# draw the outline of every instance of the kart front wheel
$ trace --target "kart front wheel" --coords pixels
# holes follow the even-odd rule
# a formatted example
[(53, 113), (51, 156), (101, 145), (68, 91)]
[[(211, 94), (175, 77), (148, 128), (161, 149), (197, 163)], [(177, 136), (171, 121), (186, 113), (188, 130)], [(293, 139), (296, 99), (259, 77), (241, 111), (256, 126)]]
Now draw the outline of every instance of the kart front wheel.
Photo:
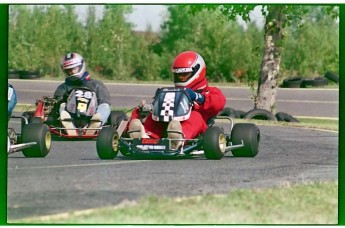
[(36, 142), (36, 145), (23, 149), (22, 152), (25, 157), (45, 157), (49, 153), (51, 146), (51, 134), (49, 128), (46, 124), (38, 123), (31, 123), (24, 125), (21, 135), (22, 135), (22, 143), (25, 143)]
[(259, 130), (255, 124), (247, 123), (237, 123), (239, 124), (235, 124), (232, 130), (231, 137), (231, 141), (233, 145), (237, 145), (242, 143), (242, 139), (243, 141), (244, 146), (233, 150), (232, 153), (234, 157), (255, 157), (257, 154), (259, 150), (260, 135), (260, 131)]
[(117, 156), (119, 147), (119, 135), (114, 127), (103, 127), (100, 131), (97, 138), (96, 145), (97, 152), (100, 159), (113, 159)]
[(203, 145), (204, 150), (204, 154), (207, 159), (219, 160), (220, 159), (224, 156), (226, 147), (226, 138), (224, 133), (222, 129), (218, 127), (209, 127), (204, 134)]

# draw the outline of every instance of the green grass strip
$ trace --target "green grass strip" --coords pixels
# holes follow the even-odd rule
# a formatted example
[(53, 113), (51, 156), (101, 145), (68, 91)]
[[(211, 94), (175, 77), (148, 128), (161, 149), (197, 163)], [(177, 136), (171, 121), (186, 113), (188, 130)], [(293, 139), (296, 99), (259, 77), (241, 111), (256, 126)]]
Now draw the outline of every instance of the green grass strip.
[(9, 221), (9, 223), (42, 224), (186, 224), (200, 225), (205, 224), (337, 224), (338, 220), (338, 182), (307, 182), (300, 184), (285, 183), (277, 187), (258, 189), (240, 189), (231, 191), (225, 195), (209, 195), (181, 198), (155, 197), (154, 196), (143, 198), (138, 201), (126, 201), (116, 207), (97, 208), (97, 209), (64, 213), (57, 215), (31, 218)]

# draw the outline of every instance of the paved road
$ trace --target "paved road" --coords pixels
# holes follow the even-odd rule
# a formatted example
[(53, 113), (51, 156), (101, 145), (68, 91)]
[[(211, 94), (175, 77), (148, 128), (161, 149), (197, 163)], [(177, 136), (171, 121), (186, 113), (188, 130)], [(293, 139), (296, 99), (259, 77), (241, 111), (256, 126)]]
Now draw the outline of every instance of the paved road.
[[(135, 200), (148, 195), (166, 195), (171, 196), (194, 195), (212, 193), (226, 193), (233, 188), (243, 188), (264, 187), (283, 184), (287, 182), (304, 182), (310, 180), (338, 180), (338, 134), (334, 132), (259, 126), (262, 135), (259, 155), (254, 158), (233, 158), (229, 152), (223, 159), (216, 161), (206, 160), (203, 156), (192, 160), (136, 160), (120, 157), (110, 161), (103, 161), (98, 158), (95, 147), (95, 141), (54, 141), (50, 152), (46, 158), (38, 159), (24, 158), (21, 153), (11, 154), (8, 160), (8, 220), (32, 216), (49, 215), (74, 210), (79, 210), (117, 204), (126, 200)], [(338, 90), (293, 90), (279, 89), (278, 105), (281, 111), (285, 111), (282, 107), (288, 108), (290, 114), (300, 116), (338, 117)], [(155, 90), (159, 85), (151, 86), (114, 84), (106, 84), (111, 92), (113, 104), (125, 109), (136, 106), (143, 99), (150, 100)], [(34, 103), (36, 99), (44, 95), (52, 95), (58, 82), (17, 80), (10, 80), (18, 91), (19, 103)], [(248, 88), (237, 88), (221, 87), (228, 99), (228, 105), (236, 109), (247, 110), (252, 108)], [(19, 123), (11, 122), (17, 128)]]
[(259, 154), (254, 158), (235, 158), (229, 153), (219, 161), (207, 160), (202, 156), (196, 159), (172, 160), (137, 160), (125, 158), (120, 155), (113, 160), (104, 161), (98, 158), (95, 147), (95, 141), (85, 141), (81, 142), (73, 141), (54, 141), (50, 152), (46, 158), (31, 159), (23, 157), (21, 153), (11, 154), (8, 160), (8, 219), (11, 220), (25, 217), (51, 215), (76, 210), (81, 210), (106, 206), (116, 205), (124, 201), (133, 200), (152, 195), (171, 196), (185, 196), (205, 194), (225, 193), (235, 188), (258, 188), (312, 180), (338, 180), (338, 133), (310, 130), (259, 126), (262, 136)]
[[(285, 112), (295, 116), (327, 117), (338, 118), (339, 114), (339, 89), (288, 89), (278, 88), (277, 105), (277, 111)], [(112, 102), (113, 107), (128, 109), (132, 108), (139, 104), (142, 99), (149, 101), (151, 101), (155, 91), (159, 87), (164, 85), (121, 84), (111, 83), (105, 83), (111, 94)], [(52, 96), (56, 88), (60, 82), (54, 81), (11, 79), (10, 81), (16, 89), (18, 94), (18, 103), (34, 104), (36, 100), (44, 95), (47, 96)], [(250, 111), (254, 106), (251, 97), (250, 89), (247, 87), (220, 87), (227, 98), (227, 106), (244, 111)]]

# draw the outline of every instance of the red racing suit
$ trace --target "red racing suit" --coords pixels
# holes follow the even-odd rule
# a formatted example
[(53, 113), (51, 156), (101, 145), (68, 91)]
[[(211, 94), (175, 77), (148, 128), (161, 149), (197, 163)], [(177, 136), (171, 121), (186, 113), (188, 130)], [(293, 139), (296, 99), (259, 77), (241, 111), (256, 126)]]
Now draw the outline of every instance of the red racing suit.
[[(199, 104), (196, 102), (194, 102), (193, 110), (191, 112), (189, 119), (181, 122), (182, 127), (182, 131), (185, 139), (193, 139), (199, 135), (205, 132), (207, 128), (207, 121), (212, 117), (216, 116), (220, 111), (224, 109), (226, 101), (226, 97), (224, 95), (221, 90), (215, 87), (206, 86), (201, 93), (205, 96), (205, 100), (203, 104)], [(149, 113), (144, 123), (145, 130), (148, 135), (152, 138), (163, 138), (164, 134), (166, 131), (168, 124), (167, 122), (157, 122), (152, 119), (152, 115), (153, 114)], [(139, 108), (136, 108), (131, 115), (131, 120), (135, 118), (141, 119), (140, 118)]]

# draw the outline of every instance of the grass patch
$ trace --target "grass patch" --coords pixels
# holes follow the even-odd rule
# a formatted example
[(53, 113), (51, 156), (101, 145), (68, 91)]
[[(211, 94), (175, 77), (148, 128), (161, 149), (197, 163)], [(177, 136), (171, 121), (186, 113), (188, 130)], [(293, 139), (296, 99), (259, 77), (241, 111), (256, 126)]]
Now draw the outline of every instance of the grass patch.
[(333, 131), (338, 131), (339, 127), (339, 120), (335, 119), (322, 119), (301, 117), (297, 119), (301, 122), (288, 122), (278, 121), (258, 120), (234, 119), (235, 124), (236, 123), (254, 123), (258, 125), (269, 126), (290, 127), (296, 127), (303, 128), (328, 130)]
[(244, 189), (234, 190), (225, 195), (208, 195), (184, 198), (150, 197), (143, 198), (137, 202), (125, 202), (116, 207), (99, 208), (91, 210), (76, 212), (70, 212), (63, 214), (9, 221), (9, 223), (62, 224), (192, 224), (196, 225), (201, 224), (338, 224), (338, 182), (311, 182), (293, 185), (291, 184), (283, 184), (277, 187), (262, 189)]

